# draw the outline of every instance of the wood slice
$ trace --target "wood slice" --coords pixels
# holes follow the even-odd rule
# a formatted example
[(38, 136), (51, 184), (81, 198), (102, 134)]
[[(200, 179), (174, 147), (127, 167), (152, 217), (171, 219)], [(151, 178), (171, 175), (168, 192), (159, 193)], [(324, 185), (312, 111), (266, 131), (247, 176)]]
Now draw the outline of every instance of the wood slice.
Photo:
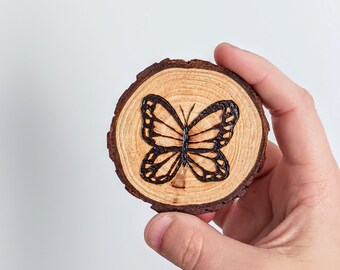
[(180, 211), (194, 214), (215, 211), (230, 203), (236, 198), (243, 195), (256, 174), (261, 168), (265, 158), (265, 151), (269, 126), (264, 114), (261, 101), (257, 95), (245, 81), (231, 71), (202, 60), (187, 61), (166, 59), (154, 64), (137, 75), (137, 80), (124, 93), (118, 102), (107, 139), (109, 154), (116, 167), (116, 172), (128, 191), (135, 196), (152, 204), (152, 208), (159, 212), (170, 211)]

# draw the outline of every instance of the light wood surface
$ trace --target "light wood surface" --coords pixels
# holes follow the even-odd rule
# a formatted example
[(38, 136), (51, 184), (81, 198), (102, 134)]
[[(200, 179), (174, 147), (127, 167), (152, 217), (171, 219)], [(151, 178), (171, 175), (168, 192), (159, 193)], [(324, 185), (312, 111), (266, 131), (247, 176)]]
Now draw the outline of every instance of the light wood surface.
[[(154, 202), (166, 205), (177, 206), (196, 206), (208, 204), (223, 200), (235, 191), (253, 172), (262, 155), (268, 130), (263, 126), (264, 120), (252, 98), (238, 82), (222, 73), (212, 70), (197, 68), (193, 69), (179, 68), (174, 67), (162, 70), (152, 75), (139, 85), (129, 97), (125, 97), (124, 104), (119, 113), (114, 126), (115, 155), (119, 156), (122, 173), (142, 199), (148, 198)], [(160, 95), (170, 103), (183, 123), (192, 108), (188, 124), (201, 112), (211, 104), (221, 100), (232, 100), (239, 108), (239, 118), (233, 130), (233, 135), (228, 143), (220, 149), (229, 163), (229, 175), (225, 180), (216, 182), (199, 182), (188, 166), (181, 166), (173, 179), (167, 183), (161, 184), (150, 183), (142, 179), (140, 172), (143, 159), (152, 147), (141, 137), (142, 123), (141, 105), (143, 98), (150, 94)], [(220, 120), (218, 114), (214, 114), (201, 121), (191, 131), (191, 135)], [(159, 116), (170, 126), (176, 126), (175, 122), (162, 107), (158, 105), (156, 109)], [(166, 130), (166, 125), (160, 125), (157, 130), (176, 136), (175, 132), (170, 129)], [(157, 145), (167, 144), (166, 138), (157, 138)], [(197, 162), (205, 162), (205, 167), (211, 166), (213, 171), (214, 164), (207, 164), (207, 160), (198, 158)], [(183, 142), (179, 141), (177, 146), (181, 146)], [(215, 153), (206, 153), (211, 156)]]

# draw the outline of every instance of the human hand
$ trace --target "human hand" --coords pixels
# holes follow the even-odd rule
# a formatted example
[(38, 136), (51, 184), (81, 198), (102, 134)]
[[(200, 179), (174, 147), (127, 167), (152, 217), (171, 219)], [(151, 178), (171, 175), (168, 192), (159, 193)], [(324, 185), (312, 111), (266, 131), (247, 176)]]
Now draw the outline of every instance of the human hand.
[[(325, 133), (314, 106), (313, 100), (309, 93), (291, 81), (275, 67), (261, 57), (227, 44), (220, 44), (215, 51), (215, 58), (217, 63), (235, 72), (245, 79), (258, 93), (271, 114), (274, 132), (279, 146), (269, 142), (266, 153), (266, 161), (261, 172), (250, 186), (248, 192), (235, 203), (215, 213), (206, 214), (199, 217), (181, 213), (164, 213), (156, 215), (145, 228), (145, 241), (157, 252), (178, 266), (186, 270), (247, 269), (321, 269), (339, 269), (340, 265), (340, 200), (340, 174), (339, 169), (329, 147)], [(206, 222), (212, 220), (223, 229), (223, 236)]]

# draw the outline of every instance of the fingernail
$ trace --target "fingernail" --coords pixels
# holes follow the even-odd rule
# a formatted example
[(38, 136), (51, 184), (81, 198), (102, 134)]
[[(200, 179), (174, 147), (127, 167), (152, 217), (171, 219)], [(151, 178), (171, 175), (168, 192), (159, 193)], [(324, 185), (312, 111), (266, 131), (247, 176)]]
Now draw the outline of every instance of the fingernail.
[(173, 220), (173, 219), (170, 215), (166, 214), (165, 214), (153, 223), (148, 231), (146, 239), (147, 244), (152, 248), (157, 251), (159, 251), (162, 239), (165, 232), (166, 232), (170, 225)]
[(222, 44), (226, 46), (233, 47), (231, 48), (236, 48), (238, 47), (232, 44), (227, 42), (223, 42)]

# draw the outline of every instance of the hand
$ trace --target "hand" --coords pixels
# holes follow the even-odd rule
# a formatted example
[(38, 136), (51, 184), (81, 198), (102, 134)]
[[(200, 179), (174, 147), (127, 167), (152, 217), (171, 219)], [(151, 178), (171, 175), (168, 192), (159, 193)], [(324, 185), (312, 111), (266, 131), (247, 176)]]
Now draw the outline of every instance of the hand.
[[(215, 213), (206, 214), (199, 217), (181, 213), (164, 213), (156, 215), (145, 228), (145, 240), (153, 249), (178, 266), (186, 270), (247, 269), (339, 269), (340, 261), (340, 174), (339, 169), (329, 147), (325, 133), (314, 106), (313, 100), (310, 94), (290, 80), (269, 62), (258, 56), (228, 44), (220, 44), (215, 51), (215, 58), (217, 63), (235, 72), (245, 79), (258, 93), (271, 114), (273, 127), (278, 144), (269, 143), (266, 154), (267, 158), (262, 171), (250, 186), (248, 192), (236, 202), (230, 206)], [(223, 229), (223, 236), (207, 223), (212, 220)]]

